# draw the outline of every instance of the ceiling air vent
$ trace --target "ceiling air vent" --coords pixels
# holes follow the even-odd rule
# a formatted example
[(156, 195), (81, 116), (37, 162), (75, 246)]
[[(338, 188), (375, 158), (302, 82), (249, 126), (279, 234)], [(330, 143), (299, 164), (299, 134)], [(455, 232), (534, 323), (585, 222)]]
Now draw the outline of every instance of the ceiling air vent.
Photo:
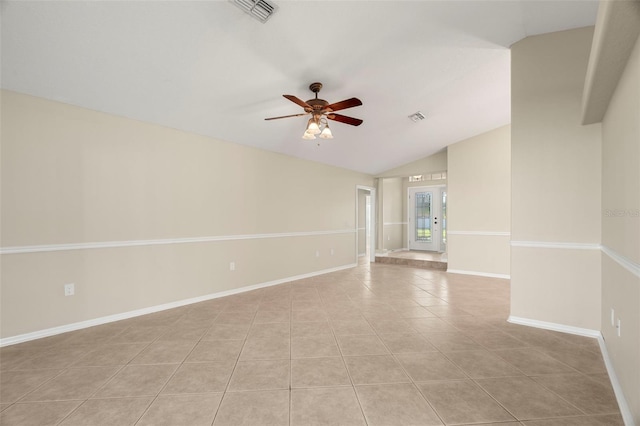
[(427, 117), (421, 112), (419, 111), (415, 113), (409, 116), (408, 116), (413, 122), (417, 122), (425, 119)]
[(241, 9), (256, 19), (264, 23), (269, 19), (271, 15), (275, 12), (277, 8), (275, 4), (268, 2), (264, 0), (229, 0)]

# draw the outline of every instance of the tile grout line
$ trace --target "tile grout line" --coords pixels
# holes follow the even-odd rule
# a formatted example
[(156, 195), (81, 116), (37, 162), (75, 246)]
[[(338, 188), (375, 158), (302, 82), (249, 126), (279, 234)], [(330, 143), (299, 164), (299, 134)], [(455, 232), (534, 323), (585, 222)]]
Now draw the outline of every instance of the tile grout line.
[[(158, 392), (153, 398), (151, 402), (142, 413), (135, 422), (134, 425), (137, 425), (140, 421), (149, 411), (151, 407), (158, 399), (158, 398), (167, 385), (176, 374), (182, 365), (184, 365), (185, 361), (194, 350), (208, 332), (213, 326), (211, 324), (207, 329), (202, 335), (195, 343), (189, 352), (163, 385)], [(179, 318), (186, 316), (191, 309), (190, 309)], [(162, 336), (161, 334), (154, 343), (159, 341)], [(212, 324), (215, 320), (219, 314), (217, 314), (213, 320)], [(134, 358), (129, 361), (129, 365)], [(141, 353), (145, 350), (144, 350), (139, 353)], [(178, 319), (176, 322), (180, 320)]]
[[(444, 426), (447, 424), (442, 416), (431, 402), (427, 396), (422, 392), (413, 378), (406, 370), (402, 364), (395, 356), (395, 354), (393, 354), (396, 361), (403, 369), (411, 381), (411, 383), (417, 390), (422, 397), (428, 404)], [(436, 346), (432, 344), (436, 351), (440, 353), (444, 356), (444, 355)], [(418, 330), (414, 328), (418, 335), (423, 335)], [(430, 343), (426, 337), (424, 337), (426, 341)], [(465, 375), (467, 375), (465, 371), (461, 370)], [(421, 289), (420, 290), (424, 291), (428, 294), (431, 294)], [(437, 319), (439, 317), (436, 315)], [(447, 304), (449, 303), (445, 301)]]
[[(60, 424), (78, 410), (82, 406), (100, 389), (112, 380), (114, 376), (118, 374), (125, 366), (120, 364), (120, 368), (115, 371), (112, 376), (109, 377), (104, 384), (96, 389), (88, 398), (82, 399), (72, 399), (69, 401), (82, 401), (80, 404), (56, 422), (56, 424)], [(35, 392), (46, 384), (68, 371), (73, 367), (74, 363), (72, 363), (61, 370), (60, 373), (54, 376), (23, 396), (12, 404), (11, 405), (18, 403), (29, 394)], [(44, 354), (45, 354), (53, 350), (58, 345), (55, 345), (44, 350)], [(131, 326), (125, 328), (118, 333), (107, 340), (109, 340), (121, 334)], [(89, 354), (90, 350), (89, 351), (74, 362), (77, 362)], [(108, 367), (106, 366), (84, 366), (88, 368)], [(43, 403), (48, 401), (39, 401)], [(117, 365), (113, 367), (119, 367)], [(14, 370), (15, 371), (21, 371), (19, 370)]]
[(362, 403), (358, 394), (356, 390), (356, 386), (354, 382), (350, 371), (347, 366), (344, 358), (344, 354), (342, 348), (339, 344), (332, 324), (330, 320), (328, 320), (329, 326), (336, 345), (340, 354), (340, 358), (349, 378), (351, 384), (351, 388), (355, 396), (363, 418), (366, 426), (369, 422), (363, 408)]

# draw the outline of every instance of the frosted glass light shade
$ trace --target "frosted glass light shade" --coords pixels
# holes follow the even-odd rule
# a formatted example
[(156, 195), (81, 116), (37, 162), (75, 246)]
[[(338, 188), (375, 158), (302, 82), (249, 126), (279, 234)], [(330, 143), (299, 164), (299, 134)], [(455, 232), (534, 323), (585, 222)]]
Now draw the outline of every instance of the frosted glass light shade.
[(319, 127), (317, 123), (311, 119), (310, 118), (309, 123), (306, 132), (310, 133), (314, 135), (318, 134), (321, 132)]
[(333, 137), (332, 133), (329, 127), (327, 125), (322, 131), (319, 137), (323, 139), (332, 139)]
[(316, 139), (315, 135), (309, 132), (310, 131), (305, 131), (302, 137), (302, 139), (308, 140), (312, 140)]

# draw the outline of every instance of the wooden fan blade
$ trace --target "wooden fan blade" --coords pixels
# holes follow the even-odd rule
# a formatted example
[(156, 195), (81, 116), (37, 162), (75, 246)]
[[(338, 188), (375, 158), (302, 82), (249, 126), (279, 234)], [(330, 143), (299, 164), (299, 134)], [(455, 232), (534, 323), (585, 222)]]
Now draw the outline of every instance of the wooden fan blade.
[(295, 114), (291, 115), (281, 116), (275, 117), (265, 118), (265, 120), (272, 120), (286, 118), (302, 116), (310, 114), (308, 113), (301, 113), (299, 114)]
[(363, 123), (363, 120), (338, 114), (328, 114), (327, 117), (329, 119), (347, 124), (355, 126), (358, 126)]
[(325, 109), (332, 111), (337, 111), (353, 107), (362, 105), (362, 102), (357, 98), (352, 98), (331, 104), (326, 106)]
[(289, 100), (306, 109), (308, 109), (306, 108), (312, 109), (312, 107), (304, 101), (292, 95), (284, 95), (282, 96)]

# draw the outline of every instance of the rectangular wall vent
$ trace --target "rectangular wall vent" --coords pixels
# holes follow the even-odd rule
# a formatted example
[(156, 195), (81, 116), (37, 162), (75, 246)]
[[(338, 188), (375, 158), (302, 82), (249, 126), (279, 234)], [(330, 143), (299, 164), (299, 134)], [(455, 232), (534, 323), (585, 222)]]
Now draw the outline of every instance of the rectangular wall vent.
[(408, 116), (412, 121), (417, 122), (421, 120), (423, 120), (427, 117), (421, 112), (419, 111), (415, 113), (409, 116)]
[(229, 0), (241, 9), (253, 17), (261, 22), (266, 22), (277, 9), (277, 7), (275, 4), (268, 2), (264, 0)]

